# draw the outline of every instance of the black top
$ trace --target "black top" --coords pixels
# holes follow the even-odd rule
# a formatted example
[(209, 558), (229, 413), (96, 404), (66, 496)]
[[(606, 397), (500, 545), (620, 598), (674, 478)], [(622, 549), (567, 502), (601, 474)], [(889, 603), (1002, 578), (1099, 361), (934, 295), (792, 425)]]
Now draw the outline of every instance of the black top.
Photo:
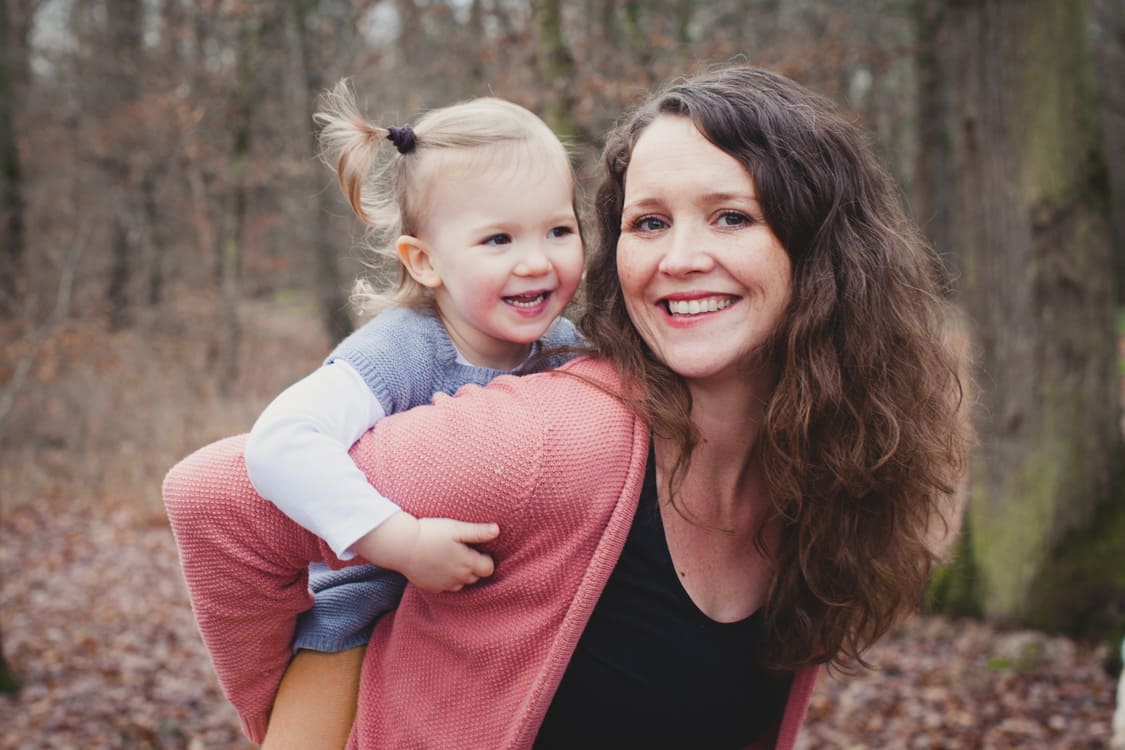
[(790, 675), (763, 670), (760, 657), (762, 637), (760, 612), (735, 623), (718, 623), (699, 611), (679, 582), (669, 551), (658, 506), (653, 455), (650, 449), (644, 483), (635, 519), (619, 560), (595, 608), (546, 715), (535, 744), (536, 750), (563, 748), (690, 748), (702, 750), (745, 747), (779, 722), (787, 698)]

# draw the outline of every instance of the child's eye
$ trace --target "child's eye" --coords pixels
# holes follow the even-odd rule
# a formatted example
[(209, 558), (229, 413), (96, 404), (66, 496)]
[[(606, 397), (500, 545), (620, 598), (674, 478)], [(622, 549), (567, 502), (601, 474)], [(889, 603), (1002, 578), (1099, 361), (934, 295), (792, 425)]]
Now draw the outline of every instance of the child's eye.
[(662, 230), (668, 226), (666, 222), (655, 216), (644, 216), (633, 222), (632, 227), (634, 231), (641, 232), (653, 232)]
[(506, 233), (499, 233), (486, 237), (481, 244), (490, 245), (503, 245), (510, 244), (512, 240), (510, 235)]
[(718, 223), (722, 226), (727, 227), (737, 227), (747, 225), (753, 223), (752, 218), (742, 212), (734, 211), (725, 211), (719, 215)]
[(574, 234), (574, 229), (568, 226), (557, 226), (548, 231), (548, 238), (562, 238)]

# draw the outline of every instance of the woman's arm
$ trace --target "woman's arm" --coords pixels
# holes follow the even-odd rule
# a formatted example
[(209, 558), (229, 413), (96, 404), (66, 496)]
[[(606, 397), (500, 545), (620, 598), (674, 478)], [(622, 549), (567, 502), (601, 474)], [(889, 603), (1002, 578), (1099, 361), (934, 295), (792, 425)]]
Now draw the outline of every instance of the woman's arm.
[(224, 691), (241, 716), (246, 733), (257, 742), (262, 739), (277, 686), (291, 658), (291, 642), (297, 616), (313, 604), (307, 585), (307, 564), (317, 560), (342, 565), (323, 541), (300, 527), (256, 493), (247, 476), (243, 459), (244, 435), (208, 445), (176, 464), (164, 478), (163, 496), (197, 623)]

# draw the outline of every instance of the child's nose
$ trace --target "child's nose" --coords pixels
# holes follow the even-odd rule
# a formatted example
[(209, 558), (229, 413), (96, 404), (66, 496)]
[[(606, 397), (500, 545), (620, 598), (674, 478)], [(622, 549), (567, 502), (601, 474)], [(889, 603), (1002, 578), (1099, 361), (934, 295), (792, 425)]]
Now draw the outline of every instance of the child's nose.
[(541, 275), (547, 273), (551, 267), (550, 261), (546, 253), (539, 243), (529, 243), (523, 250), (515, 270), (518, 275)]

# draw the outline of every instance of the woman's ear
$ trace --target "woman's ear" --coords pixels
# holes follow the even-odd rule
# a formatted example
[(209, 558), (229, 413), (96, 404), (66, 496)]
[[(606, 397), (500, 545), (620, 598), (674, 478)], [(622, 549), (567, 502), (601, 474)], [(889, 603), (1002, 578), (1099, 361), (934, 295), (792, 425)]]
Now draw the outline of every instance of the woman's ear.
[(442, 285), (442, 280), (438, 271), (432, 261), (429, 248), (418, 238), (410, 235), (402, 235), (397, 239), (395, 247), (401, 261), (408, 272), (418, 283), (427, 288), (436, 289)]

